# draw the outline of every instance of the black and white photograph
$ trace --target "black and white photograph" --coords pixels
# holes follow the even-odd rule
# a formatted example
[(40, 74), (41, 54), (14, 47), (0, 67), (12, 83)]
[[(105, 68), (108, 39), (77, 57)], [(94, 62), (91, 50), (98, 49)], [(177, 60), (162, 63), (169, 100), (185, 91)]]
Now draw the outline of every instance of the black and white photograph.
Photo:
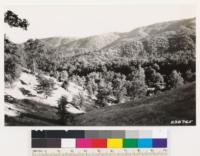
[(20, 5), (4, 7), (4, 118), (5, 126), (196, 126), (196, 21), (195, 4), (173, 4), (162, 4), (108, 5), (84, 5), (24, 6)]

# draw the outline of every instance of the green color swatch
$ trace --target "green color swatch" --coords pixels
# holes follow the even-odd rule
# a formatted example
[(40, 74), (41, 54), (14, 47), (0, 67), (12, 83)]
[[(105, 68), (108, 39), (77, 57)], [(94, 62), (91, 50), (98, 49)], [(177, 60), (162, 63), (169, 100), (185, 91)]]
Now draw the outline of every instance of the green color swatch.
[(123, 147), (126, 148), (137, 148), (137, 139), (123, 139)]

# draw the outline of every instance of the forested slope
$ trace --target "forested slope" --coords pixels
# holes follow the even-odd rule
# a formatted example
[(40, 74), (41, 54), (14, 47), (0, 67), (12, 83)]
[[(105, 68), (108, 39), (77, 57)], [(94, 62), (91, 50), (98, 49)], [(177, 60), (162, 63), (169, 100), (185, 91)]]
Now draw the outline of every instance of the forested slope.
[[(86, 114), (76, 118), (76, 125), (89, 126), (130, 126), (145, 125), (143, 126), (152, 125), (190, 125), (195, 125), (196, 120), (195, 119), (196, 115), (195, 110), (196, 99), (195, 90), (195, 82), (187, 85), (162, 94), (145, 99), (140, 100), (136, 102), (130, 102), (122, 104), (116, 106), (112, 106), (97, 110)], [(176, 123), (178, 121), (181, 123)], [(185, 123), (189, 122), (188, 124)]]
[[(9, 37), (5, 36), (4, 43), (5, 86), (12, 88), (14, 83), (20, 80), (24, 68), (29, 70), (33, 77), (37, 78), (39, 83), (36, 87), (39, 91), (45, 93), (45, 98), (51, 98), (54, 85), (51, 79), (55, 79), (63, 90), (67, 90), (67, 84), (73, 83), (83, 89), (87, 96), (80, 94), (79, 97), (86, 97), (76, 102), (71, 103), (81, 109), (88, 106), (91, 108), (86, 110), (85, 121), (77, 119), (77, 123), (88, 125), (93, 123), (94, 118), (90, 118), (87, 114), (97, 113), (97, 124), (102, 124), (107, 125), (106, 119), (111, 118), (111, 124), (116, 124), (118, 113), (120, 113), (120, 120), (125, 119), (118, 123), (122, 125), (131, 124), (152, 124), (169, 124), (169, 121), (164, 118), (175, 119), (183, 119), (180, 117), (195, 119), (187, 113), (194, 113), (194, 102), (196, 74), (196, 30), (195, 18), (175, 21), (171, 21), (150, 25), (135, 29), (129, 32), (121, 33), (112, 33), (97, 35), (79, 39), (54, 37), (46, 39), (30, 39), (26, 42), (22, 44), (16, 44), (9, 40)], [(66, 98), (60, 97), (55, 108), (61, 115), (66, 113), (64, 108), (69, 102)], [(154, 122), (150, 119), (158, 115), (160, 120)], [(148, 112), (159, 107), (159, 111), (154, 114)], [(122, 117), (127, 113), (135, 112), (133, 116)], [(104, 123), (99, 122), (101, 114), (105, 117)], [(182, 104), (178, 100), (183, 98), (187, 96), (189, 100), (183, 99)], [(145, 105), (141, 105), (138, 101), (144, 101)], [(176, 111), (178, 116), (171, 118)], [(132, 112), (125, 112), (129, 107)], [(173, 98), (173, 93), (178, 96)], [(51, 100), (48, 106), (52, 106)], [(145, 118), (141, 116), (148, 114)], [(185, 116), (181, 116), (184, 111)], [(140, 109), (145, 111), (141, 113)], [(140, 112), (137, 117), (137, 111)], [(62, 108), (59, 103), (63, 104)], [(189, 106), (193, 107), (191, 110)]]

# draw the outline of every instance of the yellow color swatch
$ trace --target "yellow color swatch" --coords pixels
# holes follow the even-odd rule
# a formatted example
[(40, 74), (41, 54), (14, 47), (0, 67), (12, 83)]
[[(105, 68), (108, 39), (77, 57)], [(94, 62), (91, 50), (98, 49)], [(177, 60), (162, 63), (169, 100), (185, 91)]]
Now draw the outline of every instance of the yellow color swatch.
[(113, 139), (109, 138), (111, 139), (107, 139), (107, 148), (123, 148), (123, 139), (119, 139), (115, 138), (117, 139)]

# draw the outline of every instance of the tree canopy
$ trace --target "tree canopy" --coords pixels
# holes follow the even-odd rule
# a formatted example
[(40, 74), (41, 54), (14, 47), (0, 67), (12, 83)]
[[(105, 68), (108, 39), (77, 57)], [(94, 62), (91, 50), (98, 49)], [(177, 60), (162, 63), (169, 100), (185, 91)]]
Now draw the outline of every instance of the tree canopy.
[(7, 10), (4, 15), (4, 22), (6, 23), (11, 27), (16, 27), (23, 28), (21, 29), (27, 30), (27, 29), (29, 25), (28, 20), (26, 19), (19, 18), (17, 14), (16, 14), (10, 10)]

